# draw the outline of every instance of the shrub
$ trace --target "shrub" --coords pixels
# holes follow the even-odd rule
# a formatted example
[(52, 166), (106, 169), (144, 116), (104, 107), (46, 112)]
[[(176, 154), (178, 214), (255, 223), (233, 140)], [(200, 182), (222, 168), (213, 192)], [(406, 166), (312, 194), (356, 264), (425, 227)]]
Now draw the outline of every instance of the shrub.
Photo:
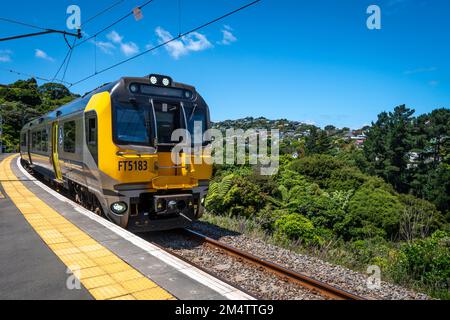
[(232, 216), (242, 216), (249, 217), (254, 215), (265, 206), (265, 201), (264, 196), (258, 186), (247, 179), (243, 177), (236, 176), (232, 174), (224, 177), (220, 182), (216, 182), (212, 184), (206, 201), (206, 208), (218, 214), (228, 214)]
[(404, 206), (399, 200), (397, 196), (390, 193), (384, 189), (376, 186), (376, 184), (369, 182), (364, 185), (354, 194), (349, 203), (348, 213), (342, 222), (336, 227), (340, 234), (347, 238), (360, 239), (366, 239), (376, 237), (382, 237), (386, 239), (392, 239), (398, 236), (399, 229), (400, 213), (404, 210)]
[(315, 228), (313, 224), (310, 220), (303, 216), (298, 214), (287, 214), (278, 219), (275, 223), (275, 237), (279, 239), (286, 238), (290, 240), (297, 240), (307, 245), (319, 245), (323, 244), (324, 240), (319, 236), (319, 231)]
[[(276, 180), (278, 184), (283, 186), (287, 188), (287, 189), (291, 189), (295, 187), (300, 186), (304, 188), (305, 188), (312, 183), (307, 182), (305, 178), (305, 177), (298, 173), (298, 172), (287, 169), (283, 169), (285, 170), (280, 170), (279, 174), (277, 175)], [(318, 190), (318, 185), (317, 188)]]
[(441, 231), (437, 231), (429, 238), (417, 240), (411, 243), (403, 244), (397, 257), (391, 266), (391, 273), (395, 280), (401, 283), (411, 284), (411, 282), (417, 286), (424, 286), (428, 287), (433, 295), (442, 298), (450, 298), (449, 290), (450, 268), (450, 233)]
[(352, 167), (346, 167), (332, 172), (330, 177), (326, 183), (326, 188), (332, 190), (355, 190), (362, 186), (368, 179), (369, 177), (361, 172), (359, 169)]
[(305, 176), (310, 179), (310, 181), (314, 182), (325, 188), (327, 187), (327, 182), (330, 178), (335, 170), (345, 167), (345, 164), (332, 156), (326, 155), (316, 155), (307, 157), (294, 161), (290, 164), (289, 169)]
[(443, 226), (445, 222), (445, 217), (436, 209), (435, 205), (425, 200), (420, 199), (410, 195), (400, 195), (400, 200), (405, 206), (405, 208), (401, 214), (400, 219), (400, 235), (403, 240), (410, 241), (419, 238), (424, 238)]
[(316, 155), (291, 162), (289, 169), (304, 175), (311, 182), (317, 183), (322, 189), (333, 191), (341, 190), (345, 191), (350, 190), (356, 190), (367, 181), (371, 178), (370, 177), (361, 172), (356, 166), (350, 166), (334, 157), (327, 155)]
[(390, 250), (389, 246), (387, 241), (382, 238), (371, 238), (373, 239), (362, 240), (358, 240), (351, 242), (349, 248), (353, 253), (358, 263), (365, 266), (370, 265), (376, 265), (383, 269), (383, 270), (387, 268), (388, 264), (388, 258)]

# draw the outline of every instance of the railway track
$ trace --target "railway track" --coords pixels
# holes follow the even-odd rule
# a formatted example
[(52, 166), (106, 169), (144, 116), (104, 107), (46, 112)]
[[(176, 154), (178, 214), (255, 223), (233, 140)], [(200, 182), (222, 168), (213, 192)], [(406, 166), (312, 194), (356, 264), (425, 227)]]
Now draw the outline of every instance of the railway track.
[(190, 237), (194, 238), (203, 243), (209, 246), (223, 251), (227, 254), (243, 260), (253, 265), (258, 268), (262, 268), (268, 272), (272, 273), (285, 280), (291, 282), (318, 293), (328, 299), (339, 300), (366, 300), (366, 299), (339, 288), (327, 284), (323, 282), (297, 272), (290, 270), (272, 262), (260, 258), (252, 254), (233, 247), (221, 242), (208, 237), (190, 229), (183, 229), (183, 233)]

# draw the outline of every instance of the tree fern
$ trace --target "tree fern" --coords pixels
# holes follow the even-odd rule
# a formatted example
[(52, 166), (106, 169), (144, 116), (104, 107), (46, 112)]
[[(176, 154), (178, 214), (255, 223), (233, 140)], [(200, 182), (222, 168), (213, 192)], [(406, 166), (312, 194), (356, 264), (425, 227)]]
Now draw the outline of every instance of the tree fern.
[(230, 174), (230, 175), (225, 176), (222, 180), (218, 185), (217, 190), (217, 197), (222, 198), (227, 194), (233, 184), (234, 174)]
[(221, 203), (223, 199), (226, 195), (230, 189), (232, 185), (234, 176), (235, 175), (231, 174), (226, 176), (219, 182), (215, 182), (210, 185), (207, 198), (206, 201), (206, 207), (210, 207), (212, 203)]
[(279, 191), (281, 195), (281, 198), (283, 202), (287, 202), (289, 200), (290, 194), (289, 190), (283, 185), (280, 185), (278, 188)]
[(213, 182), (209, 187), (208, 194), (211, 196), (216, 196), (218, 192), (219, 186), (220, 183), (218, 182)]

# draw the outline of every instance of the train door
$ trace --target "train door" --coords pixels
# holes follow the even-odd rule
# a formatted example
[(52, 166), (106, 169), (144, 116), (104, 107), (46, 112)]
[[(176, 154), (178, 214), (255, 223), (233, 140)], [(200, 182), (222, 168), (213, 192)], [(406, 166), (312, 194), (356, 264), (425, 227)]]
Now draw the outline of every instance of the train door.
[(26, 144), (27, 142), (27, 153), (30, 165), (34, 164), (32, 163), (31, 152), (31, 132), (29, 129), (27, 132)]
[(52, 148), (52, 152), (51, 156), (56, 180), (62, 180), (61, 168), (60, 167), (58, 152), (59, 138), (59, 127), (58, 122), (54, 122), (52, 125), (52, 132), (51, 136)]

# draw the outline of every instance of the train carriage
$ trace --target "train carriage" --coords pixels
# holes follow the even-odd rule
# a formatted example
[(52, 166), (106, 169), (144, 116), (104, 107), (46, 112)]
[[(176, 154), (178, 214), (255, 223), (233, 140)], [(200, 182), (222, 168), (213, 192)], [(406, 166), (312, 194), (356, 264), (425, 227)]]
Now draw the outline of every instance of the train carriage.
[[(59, 188), (63, 188), (74, 197), (76, 201), (97, 213), (103, 215), (120, 226), (135, 231), (145, 231), (164, 230), (185, 227), (203, 214), (203, 206), (212, 172), (212, 167), (206, 156), (201, 157), (201, 162), (186, 159), (194, 156), (180, 153), (181, 161), (173, 162), (171, 154), (177, 143), (171, 140), (174, 130), (183, 129), (194, 135), (194, 122), (204, 132), (210, 128), (209, 107), (194, 87), (172, 81), (171, 77), (156, 75), (140, 78), (126, 77), (103, 86), (70, 103), (26, 124), (21, 131), (21, 157), (25, 165)], [(209, 146), (207, 141), (201, 147)]]

